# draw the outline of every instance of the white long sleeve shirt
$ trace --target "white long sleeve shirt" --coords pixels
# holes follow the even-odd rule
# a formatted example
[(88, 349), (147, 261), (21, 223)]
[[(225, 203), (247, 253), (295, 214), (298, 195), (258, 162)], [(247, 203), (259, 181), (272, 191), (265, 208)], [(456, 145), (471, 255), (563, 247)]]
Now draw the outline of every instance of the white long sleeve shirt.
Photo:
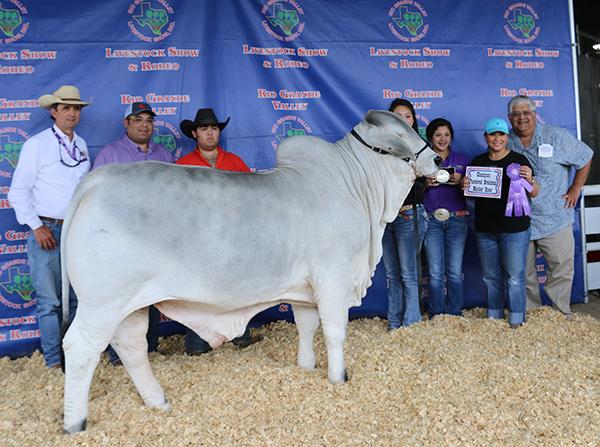
[[(51, 127), (37, 134), (26, 141), (21, 150), (18, 163), (13, 175), (10, 190), (7, 196), (14, 210), (19, 223), (28, 225), (33, 231), (43, 225), (39, 215), (63, 220), (70, 200), (76, 187), (81, 180), (89, 171), (91, 166), (86, 142), (75, 133), (72, 141), (54, 124), (53, 128), (65, 144), (66, 148), (60, 144)], [(88, 159), (73, 167), (65, 166), (60, 159), (73, 166), (78, 162), (72, 159), (65, 148), (72, 150), (75, 143), (79, 150), (76, 156), (77, 160)]]

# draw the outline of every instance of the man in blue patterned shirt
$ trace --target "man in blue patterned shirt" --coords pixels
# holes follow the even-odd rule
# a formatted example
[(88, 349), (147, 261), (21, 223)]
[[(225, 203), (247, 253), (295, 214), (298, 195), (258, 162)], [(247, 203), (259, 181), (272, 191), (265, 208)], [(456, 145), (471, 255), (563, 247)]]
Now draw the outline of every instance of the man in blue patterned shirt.
[(541, 302), (535, 258), (536, 248), (544, 255), (547, 266), (547, 279), (544, 289), (555, 306), (569, 319), (571, 315), (570, 302), (574, 268), (574, 239), (573, 234), (574, 208), (589, 174), (593, 150), (575, 137), (565, 129), (536, 123), (536, 105), (529, 97), (520, 95), (511, 99), (508, 105), (508, 114), (512, 129), (509, 135), (508, 148), (524, 155), (531, 162), (536, 180), (540, 185), (540, 193), (532, 200), (531, 223), (531, 242), (529, 248), (527, 264), (527, 284), (528, 308), (540, 306)]

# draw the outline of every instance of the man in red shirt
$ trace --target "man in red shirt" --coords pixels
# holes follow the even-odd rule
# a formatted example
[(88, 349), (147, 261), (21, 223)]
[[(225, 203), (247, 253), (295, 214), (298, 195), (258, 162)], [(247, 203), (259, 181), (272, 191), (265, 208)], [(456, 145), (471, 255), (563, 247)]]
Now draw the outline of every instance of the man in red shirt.
[(230, 152), (226, 152), (219, 144), (220, 133), (228, 123), (230, 118), (220, 124), (211, 108), (198, 109), (194, 122), (190, 120), (185, 120), (180, 123), (180, 127), (183, 133), (197, 142), (196, 148), (191, 152), (185, 156), (181, 157), (176, 163), (186, 165), (205, 166), (225, 170), (244, 172), (250, 172), (250, 170), (241, 158)]
[[(223, 122), (219, 122), (214, 112), (211, 108), (198, 109), (194, 122), (186, 119), (180, 123), (180, 128), (185, 135), (195, 140), (197, 144), (193, 151), (179, 159), (176, 163), (184, 165), (206, 166), (223, 170), (246, 172), (251, 171), (241, 158), (230, 152), (225, 151), (219, 144), (220, 133), (228, 123), (230, 118)], [(209, 352), (211, 348), (208, 343), (191, 330), (186, 328), (185, 341), (185, 350), (188, 355), (199, 355)], [(232, 340), (236, 346), (244, 348), (259, 340), (250, 336), (250, 332), (247, 327), (243, 335)]]

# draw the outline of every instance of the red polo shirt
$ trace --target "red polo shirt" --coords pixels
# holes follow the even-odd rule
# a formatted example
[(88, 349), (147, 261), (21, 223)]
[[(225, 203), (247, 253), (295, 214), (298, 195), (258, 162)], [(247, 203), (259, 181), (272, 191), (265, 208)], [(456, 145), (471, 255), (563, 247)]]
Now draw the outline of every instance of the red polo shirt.
[[(215, 168), (225, 170), (243, 172), (250, 172), (250, 170), (241, 158), (231, 152), (227, 152), (220, 147), (217, 147), (218, 154), (216, 159)], [(186, 165), (203, 166), (212, 167), (203, 156), (202, 156), (197, 147), (193, 151), (179, 159), (175, 164)]]

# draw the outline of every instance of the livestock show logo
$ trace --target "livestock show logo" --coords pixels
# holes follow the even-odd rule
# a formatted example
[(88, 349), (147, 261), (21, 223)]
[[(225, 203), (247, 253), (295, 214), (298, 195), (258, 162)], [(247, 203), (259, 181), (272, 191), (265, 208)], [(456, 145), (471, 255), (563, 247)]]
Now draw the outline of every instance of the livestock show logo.
[(175, 26), (175, 20), (173, 20), (174, 10), (166, 0), (135, 0), (129, 6), (128, 11), (130, 18), (128, 25), (132, 33), (141, 40), (147, 42), (158, 42), (163, 40), (172, 34)]
[(312, 129), (308, 123), (302, 119), (294, 115), (287, 115), (278, 119), (271, 128), (271, 132), (275, 137), (271, 142), (273, 149), (277, 149), (278, 145), (285, 139), (294, 136), (303, 136), (312, 133)]
[(305, 12), (296, 0), (268, 0), (262, 7), (261, 12), (265, 18), (262, 23), (264, 28), (269, 35), (278, 40), (286, 42), (294, 40), (301, 34), (305, 27), (305, 22), (301, 20)]
[(428, 14), (421, 4), (413, 0), (401, 0), (394, 3), (387, 14), (391, 19), (387, 26), (395, 37), (404, 42), (416, 42), (424, 38), (430, 28), (427, 22)]
[(170, 153), (175, 161), (180, 158), (183, 150), (182, 146), (179, 142), (181, 141), (181, 134), (175, 126), (168, 122), (160, 120), (155, 120), (154, 125), (154, 134), (151, 140), (156, 144), (162, 144)]
[(23, 309), (28, 308), (36, 304), (37, 300), (34, 296), (34, 291), (33, 282), (31, 276), (28, 272), (27, 263), (26, 259), (14, 259), (3, 264), (0, 268), (0, 303), (12, 309)]
[(520, 2), (509, 5), (504, 14), (505, 23), (504, 28), (508, 36), (514, 41), (518, 43), (529, 43), (536, 39), (540, 32), (540, 26), (538, 25), (539, 17), (537, 13), (529, 4)]
[(27, 8), (18, 0), (9, 0), (8, 3), (0, 3), (0, 44), (8, 44), (19, 40), (24, 37), (29, 27), (29, 22), (25, 21), (28, 14)]
[[(13, 127), (6, 127), (4, 128), (0, 128), (0, 163), (7, 162), (13, 170), (15, 169), (18, 161), (19, 155), (25, 141), (29, 138), (29, 134), (19, 128)], [(0, 171), (0, 176), (3, 176), (2, 171)]]

